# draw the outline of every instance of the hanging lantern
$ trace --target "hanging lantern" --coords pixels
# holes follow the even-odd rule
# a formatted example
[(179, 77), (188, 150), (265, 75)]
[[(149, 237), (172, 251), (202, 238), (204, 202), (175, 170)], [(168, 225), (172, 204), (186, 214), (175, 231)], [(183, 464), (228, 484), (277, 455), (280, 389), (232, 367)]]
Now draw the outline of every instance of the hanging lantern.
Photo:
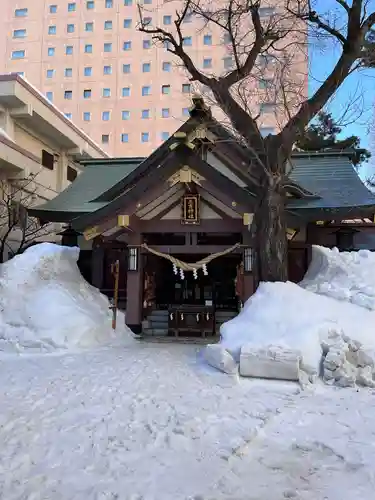
[(195, 267), (193, 270), (193, 275), (194, 279), (197, 279), (198, 277), (197, 269)]
[(184, 280), (184, 272), (181, 268), (179, 271), (180, 271), (180, 279), (183, 280)]

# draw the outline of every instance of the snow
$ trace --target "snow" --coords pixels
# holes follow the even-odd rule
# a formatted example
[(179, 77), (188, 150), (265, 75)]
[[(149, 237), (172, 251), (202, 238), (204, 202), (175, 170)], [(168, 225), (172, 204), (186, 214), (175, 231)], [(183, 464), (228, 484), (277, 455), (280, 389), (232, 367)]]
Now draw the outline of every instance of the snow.
[(337, 389), (316, 384), (311, 391), (301, 391), (296, 384), (232, 377), (207, 367), (195, 346), (137, 343), (124, 347), (101, 348), (79, 353), (4, 357), (0, 364), (0, 443), (0, 497), (7, 500), (40, 499), (73, 500), (89, 499), (148, 500), (259, 500), (293, 498), (300, 500), (372, 500), (374, 487), (375, 431), (373, 423), (375, 400), (369, 390)]
[(373, 327), (375, 320), (375, 276), (374, 271), (375, 255), (368, 251), (350, 252), (340, 252), (321, 247), (314, 247), (312, 263), (303, 281), (298, 285), (291, 283), (261, 283), (257, 291), (245, 304), (243, 309), (239, 315), (221, 327), (221, 347), (226, 350), (239, 362), (241, 350), (254, 353), (272, 349), (281, 351), (296, 350), (301, 354), (300, 369), (311, 377), (321, 374), (326, 382), (344, 386), (354, 385), (358, 383), (372, 387), (375, 373), (375, 335)]
[(25, 252), (0, 266), (0, 350), (13, 351), (30, 351), (30, 349), (49, 351), (57, 349), (71, 349), (84, 348), (115, 343), (124, 343), (132, 341), (130, 330), (125, 326), (124, 315), (119, 313), (116, 331), (111, 330), (112, 313), (109, 308), (109, 300), (83, 279), (77, 266), (79, 248), (65, 247), (50, 243), (43, 243), (28, 248)]
[[(375, 459), (374, 392), (370, 389), (332, 387), (319, 381), (303, 390), (295, 383), (239, 377), (236, 364), (230, 353), (238, 355), (244, 342), (243, 354), (252, 354), (251, 343), (265, 353), (266, 358), (295, 361), (299, 352), (303, 360), (301, 368), (317, 371), (315, 354), (322, 361), (324, 379), (345, 387), (350, 385), (350, 370), (355, 370), (354, 380), (369, 386), (373, 376), (372, 337), (369, 325), (374, 318), (375, 312), (353, 303), (318, 294), (291, 283), (263, 284), (238, 317), (225, 325), (223, 343), (204, 352), (198, 346), (136, 342), (124, 325), (115, 333), (110, 330), (109, 301), (81, 278), (77, 266), (78, 249), (45, 243), (31, 248), (0, 268), (0, 319), (4, 345), (16, 347), (20, 354), (1, 353), (0, 361), (0, 498), (8, 500), (109, 500), (266, 500), (270, 499), (327, 500), (372, 500), (375, 480), (373, 463)], [(212, 363), (230, 372), (231, 376), (209, 367), (206, 361), (210, 350)]]

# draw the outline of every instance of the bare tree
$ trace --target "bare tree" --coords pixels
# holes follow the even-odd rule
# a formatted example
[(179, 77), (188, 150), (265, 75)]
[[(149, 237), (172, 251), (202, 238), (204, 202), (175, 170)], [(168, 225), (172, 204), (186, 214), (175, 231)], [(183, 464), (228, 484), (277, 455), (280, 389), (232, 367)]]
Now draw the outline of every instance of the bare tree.
[(12, 257), (23, 252), (29, 246), (36, 242), (41, 238), (55, 234), (55, 226), (52, 224), (40, 224), (39, 220), (28, 216), (27, 209), (34, 205), (37, 200), (41, 201), (38, 192), (38, 185), (36, 181), (37, 174), (31, 174), (28, 178), (11, 180), (5, 179), (0, 181), (0, 262), (4, 262), (5, 258), (5, 250), (8, 250), (8, 254)]
[[(261, 180), (262, 195), (254, 216), (259, 278), (266, 281), (285, 281), (287, 277), (287, 246), (285, 205), (286, 166), (294, 145), (303, 134), (310, 121), (329, 101), (350, 73), (358, 68), (367, 35), (375, 23), (375, 12), (370, 12), (369, 0), (331, 0), (337, 10), (337, 14), (319, 12), (314, 6), (314, 0), (284, 0), (284, 5), (272, 10), (268, 1), (258, 0), (219, 0), (215, 3), (208, 0), (183, 0), (181, 9), (177, 12), (171, 30), (152, 25), (144, 15), (143, 9), (139, 7), (140, 19), (139, 31), (150, 34), (156, 43), (163, 44), (170, 53), (175, 55), (189, 74), (191, 81), (200, 84), (210, 91), (217, 104), (229, 119), (232, 125), (251, 152), (248, 169), (256, 171)], [(262, 136), (257, 120), (257, 113), (234, 95), (245, 80), (258, 79), (264, 70), (277, 58), (287, 63), (281, 66), (276, 98), (282, 102), (285, 112), (280, 132), (266, 137)], [(221, 75), (214, 75), (200, 69), (189, 53), (185, 43), (183, 29), (187, 17), (192, 15), (211, 25), (222, 28), (234, 62), (233, 68)], [(327, 77), (312, 95), (301, 100), (292, 83), (295, 79), (292, 67), (286, 62), (291, 55), (295, 61), (298, 49), (306, 54), (307, 32), (317, 40), (339, 46), (339, 57)], [(264, 9), (268, 9), (269, 15), (264, 19)]]

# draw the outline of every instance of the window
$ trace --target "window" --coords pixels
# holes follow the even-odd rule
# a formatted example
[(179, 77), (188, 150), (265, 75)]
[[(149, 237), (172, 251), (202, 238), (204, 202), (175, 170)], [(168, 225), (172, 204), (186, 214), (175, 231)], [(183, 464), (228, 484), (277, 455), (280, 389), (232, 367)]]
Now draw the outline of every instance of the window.
[(84, 51), (86, 52), (84, 53), (91, 53), (93, 52), (93, 48), (92, 44), (86, 44), (85, 47)]
[(67, 27), (67, 33), (74, 33), (75, 29), (75, 25), (73, 24), (68, 24)]
[(73, 72), (72, 68), (65, 68), (65, 73), (64, 71), (65, 77), (69, 78), (72, 77), (73, 73)]
[(149, 86), (143, 86), (142, 89), (142, 96), (147, 96), (151, 94), (151, 87)]
[(262, 68), (266, 67), (271, 64), (275, 63), (275, 57), (271, 55), (267, 54), (261, 54), (259, 57), (259, 61)]
[(18, 29), (13, 31), (13, 38), (25, 38), (26, 36), (26, 29)]
[(132, 24), (132, 19), (124, 19), (123, 26), (123, 27), (127, 29), (131, 28)]
[(123, 73), (128, 74), (131, 72), (131, 65), (129, 64), (123, 64)]
[(204, 34), (203, 41), (204, 45), (210, 45), (208, 46), (212, 45), (212, 36), (210, 34), (206, 34), (205, 36)]
[(170, 15), (167, 15), (163, 16), (163, 24), (166, 25), (171, 25), (172, 21), (172, 17)]
[(55, 54), (55, 48), (53, 47), (49, 47), (48, 50), (48, 56), (54, 56)]
[(104, 24), (104, 30), (112, 30), (113, 26), (113, 25), (112, 21), (105, 21)]
[(122, 97), (126, 97), (130, 96), (131, 90), (130, 92), (130, 87), (126, 87), (122, 88)]
[(76, 9), (76, 3), (74, 2), (70, 3), (68, 3), (68, 12), (74, 12)]
[(24, 77), (25, 73), (23, 72), (16, 72), (17, 75), (23, 77)]
[(17, 51), (12, 51), (12, 55), (11, 58), (14, 59), (21, 59), (25, 58), (25, 50), (15, 50)]
[(188, 23), (192, 22), (192, 20), (193, 14), (191, 12), (187, 12), (184, 17), (183, 19), (183, 23)]
[(266, 136), (271, 135), (275, 133), (275, 129), (272, 127), (261, 127), (260, 130), (260, 132), (263, 137), (268, 137)]
[(141, 142), (144, 143), (149, 142), (149, 133), (147, 132), (142, 132), (141, 135)]
[(129, 139), (129, 137), (127, 133), (123, 133), (122, 135), (121, 133), (121, 142), (123, 143), (127, 143)]
[(143, 4), (152, 4), (152, 0), (143, 0)]
[(123, 50), (126, 51), (131, 50), (131, 45), (132, 47), (131, 41), (125, 41), (123, 44)]
[(50, 5), (49, 8), (49, 12), (52, 14), (57, 13), (57, 5)]
[(270, 102), (266, 103), (261, 103), (260, 106), (260, 113), (271, 113), (275, 111), (275, 103), (271, 103)]
[(182, 115), (185, 116), (189, 116), (189, 108), (183, 108), (182, 111)]
[(190, 37), (184, 37), (183, 40), (183, 45), (186, 46), (192, 46), (192, 37), (188, 36)]
[(170, 85), (162, 85), (161, 89), (161, 93), (164, 94), (168, 94), (170, 93), (170, 89), (171, 89)]
[(103, 111), (102, 114), (102, 120), (105, 121), (109, 121), (110, 119), (110, 111)]
[(205, 69), (212, 68), (212, 59), (210, 58), (204, 58), (203, 61), (203, 68)]
[(107, 98), (111, 97), (111, 89), (109, 88), (103, 88), (102, 92), (102, 96), (106, 98)]
[(259, 16), (262, 17), (267, 17), (272, 16), (275, 12), (275, 7), (260, 7), (259, 10)]
[(124, 6), (132, 6), (132, 0), (124, 0)]
[(152, 23), (152, 18), (150, 17), (144, 17), (143, 22), (145, 26), (150, 26)]
[(27, 17), (28, 13), (28, 9), (26, 8), (22, 8), (20, 9), (16, 9), (15, 12), (15, 17)]
[(163, 108), (162, 111), (162, 118), (168, 118), (170, 115), (170, 109), (168, 108)]
[(101, 139), (103, 144), (105, 144), (109, 143), (109, 135), (107, 134), (103, 134)]
[(151, 63), (143, 63), (142, 68), (142, 72), (150, 72), (151, 68)]
[(170, 136), (169, 132), (161, 132), (161, 140), (164, 141), (168, 140)]
[(66, 46), (66, 55), (72, 55), (73, 53), (73, 46)]
[(48, 27), (48, 34), (51, 35), (55, 35), (56, 33), (56, 25), (52, 25)]
[(42, 150), (42, 165), (48, 169), (51, 170), (55, 169), (54, 168), (54, 162), (55, 160), (54, 155), (43, 149)]
[(78, 174), (76, 170), (73, 168), (69, 166), (67, 168), (67, 180), (71, 182), (72, 182), (76, 179)]
[(225, 69), (229, 69), (232, 68), (233, 64), (233, 58), (230, 56), (228, 56), (223, 58), (223, 64)]
[(262, 89), (267, 89), (272, 88), (272, 80), (270, 79), (260, 79), (259, 82), (259, 88)]
[(85, 67), (84, 70), (84, 76), (88, 76), (86, 77), (92, 76), (92, 67)]
[(95, 8), (95, 4), (94, 0), (87, 0), (86, 3), (86, 8), (89, 10), (91, 10)]
[(83, 119), (86, 123), (87, 122), (91, 121), (91, 113), (89, 112), (84, 112), (83, 115)]
[(104, 43), (104, 47), (103, 48), (104, 52), (112, 52), (112, 43), (106, 42), (108, 43)]
[(93, 22), (86, 22), (85, 25), (85, 31), (88, 32), (93, 32), (94, 24)]
[(169, 62), (163, 62), (162, 65), (162, 70), (166, 72), (170, 72), (171, 70), (171, 63)]
[(224, 44), (228, 44), (232, 43), (231, 37), (230, 33), (224, 33), (223, 38), (223, 42)]
[(123, 110), (122, 113), (122, 120), (128, 120), (130, 117), (130, 111), (126, 110)]
[(70, 120), (72, 119), (72, 113), (66, 112), (68, 113), (64, 113), (65, 117)]
[(53, 100), (53, 92), (49, 91), (47, 92), (46, 93), (46, 98), (50, 101), (52, 102)]
[(53, 170), (53, 168), (55, 164), (55, 159), (54, 155), (50, 153), (44, 149), (42, 149), (42, 166), (48, 168), (48, 170)]
[(144, 39), (143, 42), (143, 49), (150, 49), (151, 47), (151, 40), (147, 39)]
[(84, 99), (88, 99), (91, 98), (92, 92), (92, 90), (90, 89), (86, 89), (83, 91), (83, 95)]
[(167, 50), (171, 48), (171, 45), (169, 41), (167, 40), (165, 41), (164, 41), (163, 45), (166, 50), (167, 48)]
[(72, 91), (68, 90), (67, 89), (64, 93), (64, 99), (69, 100), (73, 99), (72, 98), (72, 94), (73, 95)]
[(142, 119), (146, 119), (150, 118), (150, 110), (148, 109), (144, 109), (143, 111), (142, 109), (141, 115)]
[(48, 69), (46, 72), (46, 77), (49, 78), (53, 78), (54, 74), (54, 70), (52, 69)]
[(105, 0), (105, 7), (108, 8), (112, 8), (113, 6), (113, 0)]
[(182, 93), (190, 93), (191, 89), (191, 85), (189, 84), (182, 84)]

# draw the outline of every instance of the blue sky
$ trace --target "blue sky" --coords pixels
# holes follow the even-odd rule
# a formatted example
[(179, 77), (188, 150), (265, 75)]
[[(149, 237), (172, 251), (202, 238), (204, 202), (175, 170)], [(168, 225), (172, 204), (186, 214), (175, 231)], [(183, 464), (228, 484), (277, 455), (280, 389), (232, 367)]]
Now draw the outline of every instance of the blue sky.
[[(369, 127), (375, 118), (375, 70), (366, 69), (354, 73), (347, 78), (327, 107), (328, 111), (332, 112), (333, 116), (338, 119), (342, 119), (346, 125), (343, 130), (342, 136), (357, 135), (361, 138), (361, 145), (369, 149), (373, 149), (373, 155), (375, 155), (375, 127), (373, 127), (373, 142), (369, 133)], [(310, 94), (317, 88), (333, 68), (340, 51), (339, 47), (331, 43), (329, 44), (310, 47), (310, 61), (309, 90)], [(335, 11), (337, 4), (334, 0), (317, 0), (315, 3), (317, 12), (330, 12), (332, 16)], [(375, 10), (375, 0), (370, 0), (368, 8), (370, 12)]]

